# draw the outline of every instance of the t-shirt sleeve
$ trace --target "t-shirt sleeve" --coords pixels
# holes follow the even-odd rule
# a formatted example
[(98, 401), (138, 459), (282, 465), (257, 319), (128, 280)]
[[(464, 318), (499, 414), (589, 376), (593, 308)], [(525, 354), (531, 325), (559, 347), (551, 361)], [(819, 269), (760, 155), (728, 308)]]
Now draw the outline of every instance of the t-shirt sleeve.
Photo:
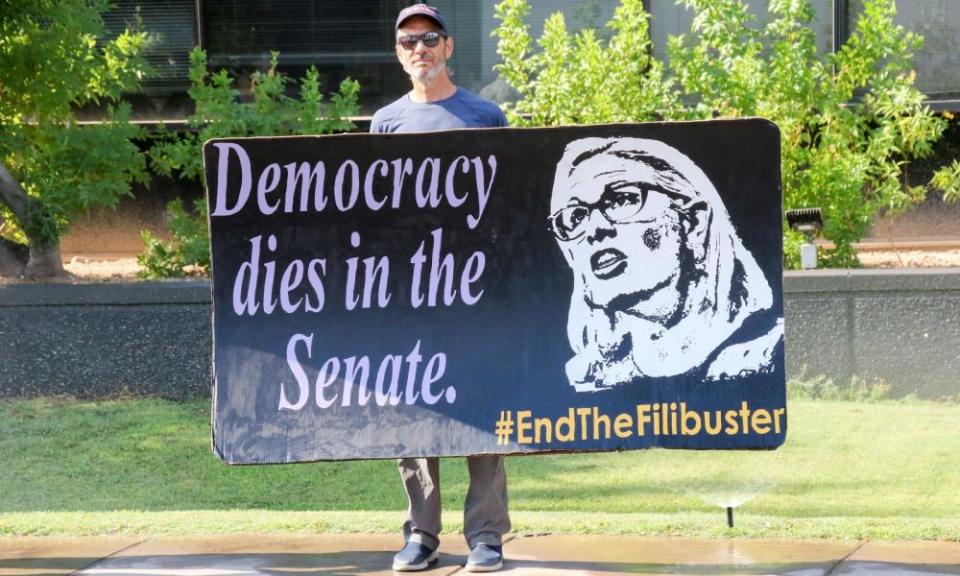
[(378, 110), (374, 115), (371, 120), (369, 131), (371, 133), (383, 133), (383, 120), (382, 116), (381, 111)]
[(467, 93), (463, 90), (464, 96), (462, 96), (466, 108), (470, 110), (477, 123), (473, 126), (486, 128), (503, 127), (508, 126), (508, 122), (504, 113), (500, 106), (493, 102), (482, 98), (472, 93)]
[(494, 125), (497, 127), (505, 127), (510, 126), (504, 112), (499, 106), (495, 106), (496, 110), (497, 124)]
[(484, 103), (484, 127), (504, 127), (509, 126), (505, 115), (501, 108), (496, 104), (488, 101)]

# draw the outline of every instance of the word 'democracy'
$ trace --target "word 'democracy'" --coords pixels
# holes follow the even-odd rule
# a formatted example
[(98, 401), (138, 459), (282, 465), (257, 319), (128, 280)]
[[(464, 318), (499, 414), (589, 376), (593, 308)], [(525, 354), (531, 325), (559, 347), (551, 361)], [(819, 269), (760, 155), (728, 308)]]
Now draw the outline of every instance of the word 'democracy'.
[[(255, 163), (244, 145), (236, 142), (211, 142), (216, 174), (210, 213), (213, 221), (252, 214), (262, 223), (290, 214), (338, 215), (353, 212), (379, 213), (388, 211), (450, 209), (465, 211), (463, 223), (471, 231), (480, 224), (494, 188), (497, 169), (497, 156), (460, 155), (446, 162), (440, 157), (374, 159), (364, 163), (347, 157), (334, 162), (320, 160)], [(478, 249), (460, 260), (444, 250), (443, 227), (431, 230), (401, 262), (389, 255), (351, 255), (334, 260), (323, 249), (342, 255), (363, 249), (360, 230), (350, 230), (336, 247), (316, 247), (317, 253), (311, 258), (291, 258), (280, 253), (279, 247), (291, 242), (280, 232), (255, 234), (247, 239), (245, 259), (227, 273), (232, 277), (231, 310), (235, 316), (322, 314), (331, 304), (330, 291), (343, 293), (337, 304), (345, 311), (383, 309), (392, 305), (416, 308), (478, 304), (484, 292), (480, 284), (486, 265), (486, 254)], [(440, 350), (424, 358), (420, 338), (404, 353), (356, 354), (316, 361), (314, 331), (289, 333), (284, 353), (289, 375), (277, 379), (277, 410), (300, 411), (311, 405), (322, 410), (337, 406), (394, 406), (456, 401), (456, 387), (440, 385), (447, 366), (447, 354)], [(390, 289), (394, 276), (402, 277), (408, 289), (398, 296)], [(330, 277), (342, 278), (342, 285), (333, 290), (328, 286)]]
[[(471, 205), (466, 220), (469, 229), (476, 228), (483, 216), (496, 177), (497, 163), (495, 155), (469, 157), (460, 155), (445, 165), (440, 157), (419, 158), (415, 166), (414, 158), (375, 159), (363, 168), (353, 159), (342, 160), (329, 178), (325, 161), (306, 162), (268, 163), (256, 177), (256, 208), (265, 216), (281, 213), (338, 211), (347, 212), (359, 207), (374, 212), (387, 209), (401, 209), (405, 202), (413, 202), (419, 209), (436, 208), (445, 203), (453, 208)], [(254, 178), (250, 158), (243, 146), (229, 142), (213, 142), (213, 147), (218, 151), (216, 197), (211, 216), (218, 217), (231, 216), (242, 210), (250, 199)], [(230, 190), (228, 175), (232, 158), (240, 168), (240, 185)], [(463, 187), (459, 176), (472, 176), (473, 182)]]

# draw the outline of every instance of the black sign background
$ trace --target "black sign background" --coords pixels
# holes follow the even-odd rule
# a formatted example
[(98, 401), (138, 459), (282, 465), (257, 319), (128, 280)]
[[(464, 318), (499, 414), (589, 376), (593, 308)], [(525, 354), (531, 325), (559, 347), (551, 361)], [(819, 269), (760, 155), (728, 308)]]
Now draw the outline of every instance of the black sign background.
[[(563, 367), (573, 354), (566, 333), (573, 283), (571, 271), (547, 224), (555, 171), (568, 143), (585, 137), (626, 137), (658, 140), (679, 150), (701, 168), (721, 196), (738, 235), (765, 275), (774, 296), (770, 313), (782, 319), (781, 201), (778, 129), (766, 120), (747, 120), (525, 129), (460, 130), (437, 133), (234, 139), (208, 141), (204, 153), (211, 217), (214, 312), (214, 452), (228, 463), (245, 464), (390, 457), (649, 448), (773, 448), (784, 442), (786, 426), (716, 434), (654, 433), (650, 421), (640, 435), (634, 420), (630, 437), (593, 433), (593, 424), (575, 415), (574, 441), (518, 442), (516, 427), (520, 411), (555, 422), (573, 409), (589, 407), (613, 419), (620, 412), (637, 416), (638, 404), (656, 410), (738, 411), (745, 405), (772, 412), (785, 407), (785, 385), (781, 339), (771, 370), (716, 382), (689, 375), (644, 379), (597, 392), (575, 392)], [(368, 355), (371, 363), (370, 390), (381, 358), (390, 354), (407, 356), (419, 340), (422, 372), (433, 354), (446, 354), (445, 372), (433, 386), (434, 392), (455, 386), (455, 394), (428, 406), (421, 399), (412, 405), (380, 406), (372, 399), (364, 406), (336, 402), (324, 409), (315, 404), (314, 381), (326, 359)], [(274, 284), (279, 285), (285, 267), (293, 260), (326, 259), (325, 305), (319, 313), (284, 313), (237, 315), (232, 300), (240, 267), (251, 258), (251, 239), (261, 237), (259, 285), (262, 290), (268, 261), (275, 261)], [(473, 287), (484, 292), (477, 303), (415, 308), (410, 303), (411, 257), (425, 241), (428, 260), (432, 231), (442, 228), (442, 252), (455, 254), (458, 277), (470, 253), (483, 251), (487, 265)], [(455, 183), (469, 195), (462, 207), (418, 208), (412, 200), (416, 170), (424, 158), (440, 158), (444, 173), (452, 160), (460, 156), (496, 159), (497, 168), (488, 203), (477, 228), (469, 228), (467, 217), (478, 213), (473, 174), (457, 173)], [(372, 161), (411, 157), (415, 174), (406, 178), (402, 208), (369, 211), (362, 200), (350, 211), (333, 210), (333, 179), (345, 159), (358, 163), (361, 181)], [(321, 212), (263, 214), (257, 204), (257, 180), (267, 165), (321, 161), (325, 163), (328, 206)], [(216, 216), (215, 205), (221, 149), (216, 143), (240, 144), (250, 158), (252, 179), (249, 200), (237, 214)], [(390, 304), (383, 308), (346, 310), (347, 259), (357, 256), (362, 276), (364, 258), (388, 256)], [(294, 334), (313, 334), (310, 359), (303, 341), (296, 348), (310, 387), (310, 398), (300, 410), (278, 410), (282, 385), (289, 402), (298, 402), (296, 378), (287, 362), (287, 345)], [(236, 154), (230, 154), (225, 188), (229, 207), (236, 197), (241, 176)], [(510, 438), (496, 436), (496, 423), (508, 411), (515, 427)], [(393, 182), (377, 175), (378, 196), (388, 195)], [(270, 234), (278, 239), (275, 251), (267, 247)], [(353, 232), (359, 233), (359, 248), (349, 243)], [(271, 200), (283, 200), (283, 182)], [(294, 292), (310, 301), (309, 290)]]

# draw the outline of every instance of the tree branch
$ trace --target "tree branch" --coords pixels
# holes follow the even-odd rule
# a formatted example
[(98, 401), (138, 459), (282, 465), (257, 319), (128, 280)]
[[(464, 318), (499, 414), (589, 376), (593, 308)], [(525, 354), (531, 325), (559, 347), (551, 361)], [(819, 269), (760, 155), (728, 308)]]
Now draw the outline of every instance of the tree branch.
[(14, 214), (17, 219), (22, 223), (27, 222), (27, 216), (31, 201), (32, 201), (19, 183), (10, 173), (1, 160), (0, 162), (0, 199)]

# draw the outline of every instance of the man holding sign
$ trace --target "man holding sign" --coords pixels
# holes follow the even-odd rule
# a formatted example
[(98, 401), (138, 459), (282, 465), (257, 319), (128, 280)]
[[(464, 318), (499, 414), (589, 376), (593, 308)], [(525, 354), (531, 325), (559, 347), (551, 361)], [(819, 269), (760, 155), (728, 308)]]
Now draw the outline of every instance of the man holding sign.
[(508, 129), (498, 107), (452, 84), (446, 66), (454, 45), (442, 16), (432, 7), (417, 4), (401, 12), (396, 25), (397, 57), (412, 80), (412, 91), (375, 114), (371, 134), (211, 140), (203, 147), (210, 213), (214, 344), (213, 450), (228, 465), (397, 457), (410, 505), (403, 527), (405, 542), (393, 565), (399, 571), (425, 570), (437, 557), (441, 519), (438, 459), (429, 457), (467, 456), (471, 480), (465, 503), (464, 534), (470, 546), (469, 571), (492, 571), (502, 566), (502, 537), (510, 528), (502, 454), (643, 449), (774, 449), (787, 434), (783, 353), (782, 237), (779, 130), (765, 119)]
[[(508, 125), (503, 112), (493, 103), (454, 85), (445, 64), (454, 51), (454, 41), (448, 34), (444, 18), (436, 8), (423, 4), (417, 4), (401, 10), (396, 22), (396, 53), (400, 63), (412, 81), (412, 91), (374, 114), (370, 131), (376, 133), (421, 132), (468, 128), (501, 127)], [(507, 506), (506, 476), (502, 457), (494, 455), (468, 456), (470, 484), (465, 503), (464, 534), (471, 551), (465, 569), (475, 572), (495, 571), (502, 567), (502, 535), (511, 529)], [(397, 461), (409, 503), (408, 513), (403, 526), (405, 546), (394, 558), (393, 569), (399, 571), (423, 570), (436, 561), (441, 527), (441, 512), (439, 458), (402, 458)]]

